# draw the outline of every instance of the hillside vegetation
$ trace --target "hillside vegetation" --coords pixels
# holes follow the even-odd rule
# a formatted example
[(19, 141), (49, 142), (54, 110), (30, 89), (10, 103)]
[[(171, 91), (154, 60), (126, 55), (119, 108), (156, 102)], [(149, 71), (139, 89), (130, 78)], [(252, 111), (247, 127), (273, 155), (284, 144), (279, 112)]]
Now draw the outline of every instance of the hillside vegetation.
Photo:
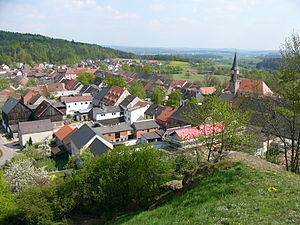
[(0, 31), (0, 63), (4, 63), (10, 65), (12, 65), (17, 62), (34, 63), (45, 62), (59, 64), (67, 64), (78, 63), (80, 60), (90, 58), (101, 58), (99, 59), (120, 57), (121, 58), (130, 58), (134, 57), (134, 54), (99, 46), (95, 44), (89, 44), (52, 38), (33, 34), (25, 34), (12, 32)]
[(300, 179), (299, 175), (280, 170), (270, 167), (254, 166), (243, 160), (245, 162), (238, 162), (224, 161), (218, 163), (218, 170), (211, 175), (205, 177), (200, 180), (197, 186), (182, 194), (173, 194), (170, 200), (153, 210), (146, 211), (118, 219), (110, 224), (132, 225), (139, 224), (147, 225), (170, 224), (256, 224), (293, 224), (300, 223), (300, 209), (299, 205), (300, 199), (300, 189), (299, 185)]

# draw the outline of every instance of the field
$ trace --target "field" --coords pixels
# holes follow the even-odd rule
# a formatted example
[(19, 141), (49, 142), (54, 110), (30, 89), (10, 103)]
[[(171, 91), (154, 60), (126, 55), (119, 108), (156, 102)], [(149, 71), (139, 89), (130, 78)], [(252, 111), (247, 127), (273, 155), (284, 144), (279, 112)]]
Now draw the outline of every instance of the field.
[(169, 65), (179, 67), (184, 69), (185, 68), (189, 68), (190, 67), (190, 63), (186, 62), (176, 61), (171, 61), (170, 60)]
[(300, 196), (299, 175), (294, 174), (284, 171), (274, 171), (266, 169), (255, 169), (243, 163), (237, 162), (226, 162), (228, 163), (220, 167), (218, 171), (209, 176), (202, 178), (196, 187), (182, 194), (172, 194), (172, 197), (158, 208), (137, 213), (133, 215), (128, 215), (113, 222), (111, 224), (133, 225), (137, 224), (150, 225), (157, 225), (161, 224), (168, 225), (178, 224), (182, 225), (187, 224), (236, 224), (300, 224)]
[[(199, 74), (190, 73), (189, 77), (184, 74), (171, 74), (172, 78), (175, 80), (187, 80), (200, 81), (204, 80), (207, 75)], [(224, 80), (229, 80), (229, 76), (219, 75), (211, 75), (218, 78), (223, 81)]]

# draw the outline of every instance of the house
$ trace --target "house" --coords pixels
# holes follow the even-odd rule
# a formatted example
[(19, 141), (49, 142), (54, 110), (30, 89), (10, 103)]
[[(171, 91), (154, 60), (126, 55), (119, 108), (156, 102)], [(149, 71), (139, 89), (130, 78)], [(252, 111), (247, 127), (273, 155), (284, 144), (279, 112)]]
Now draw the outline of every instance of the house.
[(156, 120), (144, 120), (142, 121), (138, 121), (133, 123), (132, 126), (134, 129), (136, 139), (137, 138), (141, 138), (141, 135), (145, 133), (154, 132), (158, 130), (160, 126), (154, 121)]
[(83, 87), (83, 85), (79, 82), (76, 80), (72, 79), (70, 80), (66, 83), (65, 88), (70, 91), (73, 91), (73, 94), (78, 94)]
[(68, 90), (65, 88), (65, 84), (63, 83), (52, 83), (50, 84), (46, 84), (46, 88), (49, 93), (51, 97), (55, 97), (68, 96), (76, 93), (75, 92), (74, 90)]
[(107, 93), (108, 93), (109, 89), (110, 88), (102, 87), (104, 88), (100, 88), (102, 89), (98, 91), (100, 92), (94, 93), (92, 93), (93, 98), (94, 96), (93, 102), (93, 106), (97, 107), (101, 107), (99, 106), (102, 105), (102, 100)]
[(53, 135), (56, 140), (57, 146), (64, 146), (65, 149), (69, 152), (71, 152), (70, 139), (71, 134), (75, 132), (77, 129), (78, 128), (74, 128), (68, 125), (64, 125), (66, 126), (61, 127), (58, 131), (53, 134)]
[(83, 112), (88, 111), (94, 106), (92, 105), (93, 97), (89, 95), (87, 96), (83, 96), (67, 97), (63, 97), (62, 100), (65, 103), (66, 107), (66, 114), (69, 115), (73, 115), (77, 112)]
[(130, 139), (133, 139), (134, 135), (133, 129), (130, 125), (126, 124), (117, 124), (119, 125), (110, 126), (95, 128), (95, 130), (96, 130), (102, 134), (113, 143), (118, 142), (122, 142), (126, 141)]
[(89, 126), (85, 124), (84, 124), (76, 131), (71, 134), (70, 137), (71, 154), (73, 155), (79, 153), (83, 150), (89, 148), (92, 153), (96, 156), (106, 153), (108, 151), (113, 149), (113, 144), (99, 132)]
[(30, 108), (21, 102), (14, 98), (9, 98), (6, 102), (2, 108), (2, 124), (6, 132), (12, 135), (13, 133), (17, 132), (17, 126), (19, 122), (23, 122), (29, 120), (32, 114), (32, 112)]
[(33, 115), (35, 120), (40, 120), (49, 119), (52, 121), (50, 122), (55, 122), (62, 121), (64, 113), (62, 112), (53, 105), (46, 100), (44, 100), (37, 108), (33, 110)]
[(140, 101), (140, 98), (137, 97), (133, 95), (129, 95), (120, 103), (120, 107), (124, 110), (125, 110), (132, 107), (138, 102)]
[(92, 109), (91, 114), (92, 112), (92, 117), (94, 121), (101, 121), (106, 120), (119, 118), (123, 117), (123, 112), (119, 106), (109, 106), (101, 105), (101, 106), (96, 108), (96, 107)]
[(103, 98), (102, 101), (105, 103), (103, 104), (116, 106), (118, 105), (130, 94), (126, 88), (116, 87), (118, 86), (112, 86), (107, 93)]
[(98, 87), (103, 87), (104, 83), (103, 81), (104, 79), (100, 77), (97, 76), (94, 80), (93, 83), (95, 85)]
[(42, 103), (42, 102), (46, 100), (42, 95), (38, 94), (36, 95), (32, 98), (30, 100), (28, 103), (30, 105), (37, 106)]
[(177, 110), (171, 107), (168, 107), (164, 109), (159, 116), (157, 116), (156, 120), (158, 124), (165, 128), (166, 129), (170, 128), (171, 126), (171, 117), (176, 111)]
[(30, 121), (24, 122), (20, 122), (18, 127), (19, 145), (23, 147), (31, 138), (32, 144), (41, 142), (47, 138), (51, 138), (53, 134), (53, 128), (50, 119), (45, 119), (47, 120)]
[(145, 119), (155, 119), (167, 108), (164, 106), (153, 104), (151, 105), (150, 105), (148, 109), (145, 111), (144, 116)]
[(186, 128), (182, 129), (177, 129), (170, 133), (166, 140), (173, 144), (175, 144), (179, 146), (187, 146), (188, 143), (194, 142), (198, 138), (212, 135), (213, 133), (217, 134), (223, 131), (224, 127), (222, 123), (216, 123), (215, 125), (209, 124), (204, 124), (199, 126)]
[(139, 120), (144, 120), (144, 114), (147, 109), (148, 109), (149, 105), (143, 105), (141, 106), (138, 104), (130, 108), (124, 110), (124, 119), (126, 123), (131, 124)]
[(142, 133), (141, 135), (140, 142), (143, 143), (150, 143), (155, 142), (162, 141), (162, 139), (164, 131), (162, 130), (159, 130), (155, 131), (146, 133)]
[(26, 104), (30, 104), (29, 103), (33, 97), (39, 94), (39, 92), (37, 91), (31, 90), (27, 90), (23, 96), (21, 98), (22, 103)]
[[(183, 104), (171, 115), (169, 119), (170, 123), (170, 127), (180, 127), (188, 125), (192, 123), (194, 118), (190, 118), (190, 112), (193, 112), (199, 106), (195, 105), (197, 104), (189, 103), (190, 102)], [(194, 124), (197, 125), (199, 124)]]

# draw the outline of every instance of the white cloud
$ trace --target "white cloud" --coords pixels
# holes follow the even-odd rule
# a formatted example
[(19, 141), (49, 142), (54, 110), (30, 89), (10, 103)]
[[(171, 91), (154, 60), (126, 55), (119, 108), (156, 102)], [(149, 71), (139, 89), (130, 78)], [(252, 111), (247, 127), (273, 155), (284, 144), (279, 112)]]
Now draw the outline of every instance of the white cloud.
[(159, 12), (163, 11), (167, 9), (167, 4), (165, 2), (159, 1), (155, 0), (157, 1), (152, 2), (150, 5), (150, 9), (152, 9), (154, 11)]

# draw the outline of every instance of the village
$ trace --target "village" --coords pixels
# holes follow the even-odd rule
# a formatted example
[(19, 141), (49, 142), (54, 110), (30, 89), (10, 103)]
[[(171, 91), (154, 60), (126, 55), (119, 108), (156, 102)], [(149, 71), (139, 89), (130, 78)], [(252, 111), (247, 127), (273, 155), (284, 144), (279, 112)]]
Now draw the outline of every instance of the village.
[[(212, 124), (206, 123), (196, 124), (189, 119), (188, 115), (194, 104), (199, 106), (206, 97), (218, 95), (221, 100), (231, 102), (233, 107), (244, 107), (245, 98), (254, 97), (258, 100), (264, 97), (271, 97), (274, 93), (263, 81), (255, 80), (240, 80), (237, 56), (235, 52), (231, 70), (231, 78), (227, 87), (219, 93), (216, 87), (201, 87), (196, 82), (184, 80), (169, 80), (160, 76), (121, 70), (123, 65), (129, 65), (133, 63), (143, 65), (140, 61), (130, 60), (103, 60), (109, 70), (105, 71), (95, 65), (96, 60), (87, 60), (79, 63), (77, 68), (69, 68), (65, 65), (56, 66), (44, 63), (31, 67), (17, 62), (17, 68), (11, 69), (6, 65), (2, 65), (1, 77), (6, 77), (18, 84), (7, 88), (0, 92), (2, 104), (2, 124), (5, 137), (13, 148), (21, 149), (29, 144), (41, 143), (54, 138), (56, 144), (52, 149), (52, 156), (64, 154), (74, 155), (88, 148), (96, 156), (111, 150), (118, 145), (132, 145), (144, 143), (150, 143), (155, 148), (173, 153), (178, 148), (190, 148), (192, 142), (203, 136), (208, 136), (214, 133), (220, 132), (222, 128), (215, 129)], [(182, 96), (178, 107), (153, 104), (150, 98), (142, 99), (129, 93), (126, 88), (115, 86), (108, 87), (105, 80), (109, 73), (121, 78), (128, 84), (135, 80), (139, 80), (149, 96), (155, 87), (164, 87), (167, 91), (163, 100), (167, 100), (171, 93), (176, 90), (180, 92)], [(270, 136), (267, 140), (261, 129), (256, 132), (262, 136), (260, 146), (257, 150), (257, 154), (262, 155), (267, 152), (270, 142)], [(94, 74), (95, 78), (90, 85), (84, 85), (77, 80), (78, 75), (83, 72)], [(4, 160), (8, 160), (15, 154), (15, 150), (11, 149), (8, 159), (4, 151)], [(159, 60), (149, 60), (144, 63), (162, 65)], [(45, 84), (28, 86), (31, 79)], [(23, 90), (21, 95), (16, 94), (21, 89)], [(196, 103), (191, 102), (190, 99), (197, 99)], [(273, 137), (272, 141), (277, 138)]]

